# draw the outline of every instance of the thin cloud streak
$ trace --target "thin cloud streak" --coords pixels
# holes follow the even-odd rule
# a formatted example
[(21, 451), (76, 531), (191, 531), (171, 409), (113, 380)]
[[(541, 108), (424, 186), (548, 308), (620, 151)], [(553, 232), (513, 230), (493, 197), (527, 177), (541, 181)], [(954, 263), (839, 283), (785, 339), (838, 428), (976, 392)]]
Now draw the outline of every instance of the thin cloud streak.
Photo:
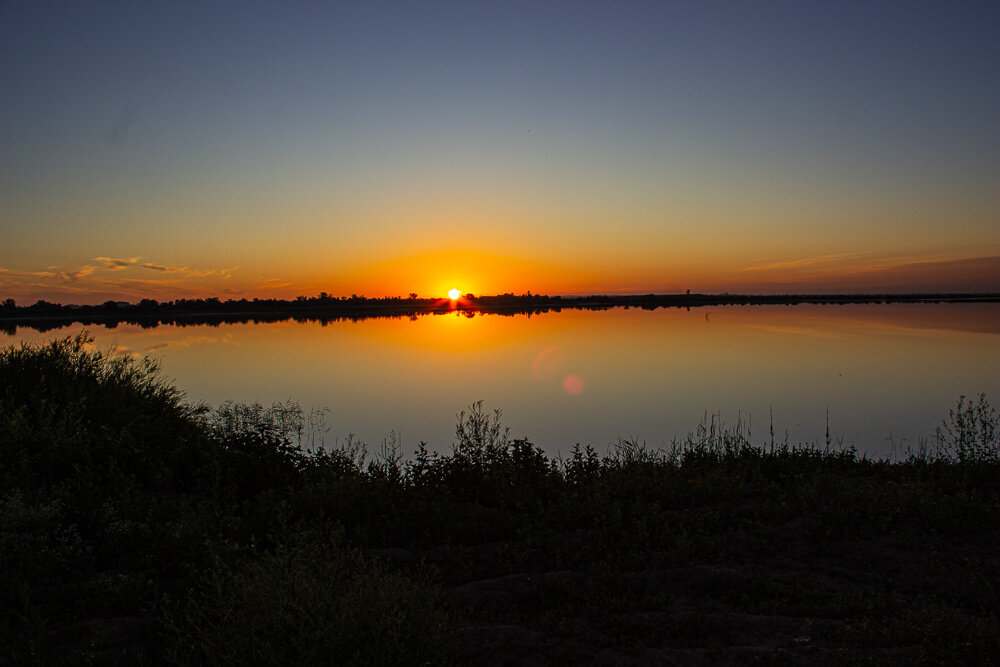
[(122, 258), (100, 257), (95, 257), (94, 260), (106, 263), (103, 270), (112, 271), (120, 271), (136, 263), (141, 257), (135, 257), (123, 259)]
[(19, 271), (0, 267), (0, 275), (16, 277), (37, 278), (44, 278), (60, 280), (64, 282), (75, 282), (82, 278), (92, 274), (98, 268), (91, 265), (84, 265), (74, 271), (55, 271), (58, 267), (52, 266), (43, 271)]
[(185, 271), (187, 267), (170, 267), (147, 262), (141, 265), (142, 267), (150, 270), (167, 273), (177, 273)]
[(806, 273), (792, 270), (770, 276), (765, 280), (740, 283), (734, 281), (728, 289), (774, 293), (804, 292), (809, 293), (837, 292), (852, 293), (937, 293), (1000, 292), (1000, 255), (949, 260), (927, 261), (882, 262), (878, 264), (831, 267)]
[(62, 272), (58, 274), (61, 279), (75, 282), (81, 278), (90, 275), (98, 268), (90, 265), (86, 265), (74, 271), (68, 272)]
[(801, 259), (750, 266), (743, 269), (743, 271), (758, 271), (779, 270), (800, 268), (841, 261), (851, 259), (858, 259), (871, 255), (852, 253), (838, 253), (833, 254)]
[(185, 277), (196, 278), (200, 278), (214, 275), (218, 275), (223, 279), (229, 279), (233, 271), (238, 270), (238, 266), (221, 269), (192, 269), (185, 265), (164, 265), (147, 262), (142, 264), (142, 268), (162, 273), (175, 274), (180, 274)]
[[(180, 298), (198, 298), (223, 292), (230, 294), (251, 293), (250, 285), (239, 285), (222, 290), (222, 281), (230, 280), (239, 266), (208, 269), (192, 269), (185, 265), (168, 265), (149, 262), (140, 265), (141, 256), (125, 257), (97, 256), (92, 259), (102, 265), (86, 264), (74, 269), (64, 269), (57, 265), (50, 265), (41, 270), (16, 268), (0, 266), (0, 288), (5, 296), (15, 297), (18, 302), (42, 300), (67, 304), (74, 303), (96, 304), (108, 300), (135, 300), (146, 298), (165, 300)], [(157, 278), (145, 279), (138, 277), (132, 269), (145, 269), (155, 271)], [(149, 269), (146, 265), (166, 270)]]

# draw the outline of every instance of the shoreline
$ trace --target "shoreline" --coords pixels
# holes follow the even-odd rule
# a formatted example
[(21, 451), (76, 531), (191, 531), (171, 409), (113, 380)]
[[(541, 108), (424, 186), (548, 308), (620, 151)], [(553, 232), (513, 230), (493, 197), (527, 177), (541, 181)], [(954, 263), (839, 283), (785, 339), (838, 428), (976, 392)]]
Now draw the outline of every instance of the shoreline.
[(1000, 417), (985, 397), (960, 402), (944, 416), (938, 438), (901, 461), (867, 459), (856, 451), (756, 441), (740, 429), (700, 430), (665, 451), (626, 441), (604, 455), (580, 445), (556, 460), (526, 438), (511, 439), (499, 416), (476, 403), (458, 416), (452, 447), (439, 454), (422, 444), (408, 462), (395, 445), (369, 450), (354, 443), (313, 449), (305, 415), (297, 406), (226, 403), (211, 412), (190, 403), (152, 364), (89, 350), (83, 334), (44, 345), (0, 348), (0, 413), (11, 415), (0, 443), (0, 502), (4, 509), (0, 545), (0, 664), (746, 664), (993, 664), (1000, 648), (997, 581), (1000, 532)]
[(39, 302), (30, 306), (9, 308), (0, 306), (0, 329), (10, 329), (22, 326), (42, 331), (78, 323), (113, 325), (125, 323), (153, 326), (164, 324), (213, 324), (243, 322), (274, 322), (294, 319), (326, 322), (378, 318), (414, 317), (455, 312), (508, 315), (539, 314), (564, 310), (603, 310), (620, 307), (653, 310), (661, 308), (695, 308), (717, 306), (915, 304), (1000, 303), (1000, 293), (950, 294), (921, 294), (814, 294), (769, 295), (695, 294), (673, 295), (599, 295), (572, 297), (530, 295), (463, 296), (456, 300), (425, 298), (338, 298), (323, 296), (310, 298), (300, 297), (294, 301), (247, 299), (223, 301), (216, 299), (180, 300), (160, 303), (146, 299), (137, 304), (110, 302), (101, 305), (77, 306)]

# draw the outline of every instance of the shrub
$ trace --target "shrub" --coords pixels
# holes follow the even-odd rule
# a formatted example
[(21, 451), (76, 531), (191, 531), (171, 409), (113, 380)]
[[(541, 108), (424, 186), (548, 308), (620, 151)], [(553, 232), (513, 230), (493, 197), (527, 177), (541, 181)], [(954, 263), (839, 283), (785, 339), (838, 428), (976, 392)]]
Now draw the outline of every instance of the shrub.
[(356, 664), (387, 665), (420, 663), (430, 658), (434, 635), (442, 629), (445, 618), (423, 583), (385, 570), (381, 565), (363, 562), (356, 553), (320, 543), (314, 536), (306, 536), (296, 542), (261, 555), (238, 568), (220, 568), (206, 576), (201, 590), (182, 607), (167, 615), (166, 656), (168, 663), (217, 665), (246, 664), (300, 665), (305, 664)]
[(927, 458), (939, 460), (957, 460), (961, 462), (1000, 462), (1000, 418), (984, 393), (980, 393), (976, 402), (961, 396), (955, 408), (949, 410), (948, 418), (944, 419), (936, 430), (931, 453), (924, 450), (917, 454), (916, 458)]
[(80, 493), (97, 497), (138, 485), (163, 490), (175, 490), (188, 487), (205, 460), (204, 433), (199, 422), (206, 408), (186, 404), (183, 393), (162, 377), (156, 361), (90, 349), (93, 340), (85, 331), (75, 337), (66, 337), (41, 346), (10, 346), (0, 351), (0, 416), (0, 467), (9, 477), (0, 484), (49, 487), (71, 481)]

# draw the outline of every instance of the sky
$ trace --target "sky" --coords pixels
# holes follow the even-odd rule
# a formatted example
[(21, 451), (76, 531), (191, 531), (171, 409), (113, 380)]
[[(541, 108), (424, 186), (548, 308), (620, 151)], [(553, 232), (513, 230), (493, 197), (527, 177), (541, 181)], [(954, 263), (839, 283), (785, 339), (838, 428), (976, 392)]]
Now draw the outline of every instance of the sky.
[(532, 293), (1000, 291), (1000, 2), (514, 2), (8, 2), (0, 3), (0, 299), (72, 303), (216, 296), (228, 298), (334, 294), (441, 296), (452, 286), (473, 294)]

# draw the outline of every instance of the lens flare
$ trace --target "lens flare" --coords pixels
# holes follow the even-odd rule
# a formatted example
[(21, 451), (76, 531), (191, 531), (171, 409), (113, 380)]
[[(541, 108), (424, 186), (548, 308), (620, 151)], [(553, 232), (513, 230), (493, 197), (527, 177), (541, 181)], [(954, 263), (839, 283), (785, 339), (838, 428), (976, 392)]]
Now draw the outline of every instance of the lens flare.
[(531, 368), (532, 376), (536, 379), (546, 379), (556, 377), (560, 372), (565, 361), (565, 353), (558, 345), (553, 345), (545, 348), (535, 357)]
[(562, 384), (565, 392), (569, 395), (576, 396), (581, 394), (584, 390), (584, 381), (578, 375), (567, 375), (564, 379)]

